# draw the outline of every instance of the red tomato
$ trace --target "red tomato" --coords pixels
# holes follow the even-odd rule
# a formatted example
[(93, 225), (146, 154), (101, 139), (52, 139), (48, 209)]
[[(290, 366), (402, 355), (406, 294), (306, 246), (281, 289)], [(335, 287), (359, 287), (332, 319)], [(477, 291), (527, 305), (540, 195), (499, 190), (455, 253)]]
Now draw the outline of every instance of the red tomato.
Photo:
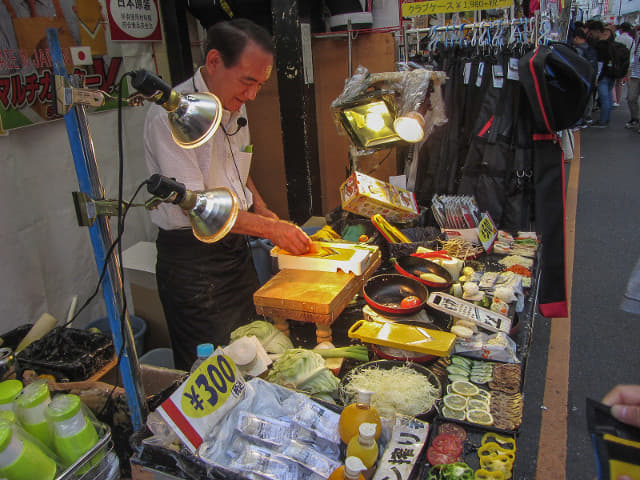
[(457, 458), (462, 452), (462, 445), (459, 439), (455, 435), (451, 434), (439, 434), (432, 440), (431, 446), (438, 451), (448, 456), (453, 458)]
[(403, 298), (400, 303), (400, 307), (403, 308), (411, 308), (419, 306), (422, 302), (417, 296), (410, 295)]
[(467, 438), (467, 434), (463, 427), (456, 424), (450, 423), (444, 423), (439, 426), (438, 430), (438, 434), (451, 434), (457, 437), (461, 441), (459, 442), (464, 442)]
[(453, 463), (455, 462), (455, 459), (450, 457), (447, 455), (437, 450), (433, 446), (429, 446), (427, 450), (427, 459), (430, 465), (439, 465)]

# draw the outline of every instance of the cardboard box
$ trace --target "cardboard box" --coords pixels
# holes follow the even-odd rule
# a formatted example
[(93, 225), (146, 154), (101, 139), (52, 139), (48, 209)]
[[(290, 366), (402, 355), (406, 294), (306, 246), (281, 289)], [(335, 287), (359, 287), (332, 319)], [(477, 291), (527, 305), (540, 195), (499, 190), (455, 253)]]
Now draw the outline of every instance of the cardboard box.
[(478, 236), (479, 228), (458, 229), (442, 228), (441, 230), (447, 237), (447, 239), (451, 240), (460, 238), (466, 241), (478, 243), (479, 241)]
[[(123, 252), (122, 259), (123, 266), (126, 270), (126, 279), (129, 285), (133, 302), (133, 312), (147, 322), (147, 328), (144, 341), (145, 350), (150, 350), (161, 347), (171, 347), (170, 339), (167, 325), (157, 288), (155, 269), (157, 249), (154, 242), (139, 242)], [(140, 356), (144, 352), (138, 352)]]
[(371, 218), (375, 214), (380, 214), (390, 221), (403, 223), (409, 221), (418, 215), (418, 209), (414, 193), (358, 172), (354, 172), (340, 187), (341, 202), (343, 210)]

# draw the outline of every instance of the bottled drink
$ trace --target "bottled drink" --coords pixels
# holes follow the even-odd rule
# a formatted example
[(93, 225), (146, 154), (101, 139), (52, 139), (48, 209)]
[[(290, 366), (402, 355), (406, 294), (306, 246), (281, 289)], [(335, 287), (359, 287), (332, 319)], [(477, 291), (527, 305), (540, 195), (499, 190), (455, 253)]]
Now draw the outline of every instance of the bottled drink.
[(209, 343), (205, 343), (197, 345), (197, 358), (191, 368), (190, 373), (193, 373), (207, 358), (213, 354), (214, 348), (213, 344)]
[(367, 468), (364, 465), (361, 460), (356, 457), (346, 457), (345, 464), (339, 467), (329, 476), (328, 480), (365, 480), (365, 479), (361, 472)]
[(346, 406), (341, 413), (339, 421), (339, 432), (342, 440), (346, 445), (353, 437), (358, 435), (358, 430), (361, 423), (372, 423), (377, 426), (376, 430), (375, 439), (378, 440), (381, 432), (381, 424), (380, 417), (377, 411), (370, 403), (370, 398), (373, 392), (363, 391), (358, 391), (356, 402)]
[(379, 450), (375, 437), (377, 425), (370, 423), (362, 423), (359, 427), (359, 434), (353, 437), (349, 442), (346, 451), (346, 456), (349, 457), (353, 456), (359, 458), (367, 469), (367, 473), (365, 474), (365, 478), (369, 478), (373, 473), (373, 468), (377, 461)]

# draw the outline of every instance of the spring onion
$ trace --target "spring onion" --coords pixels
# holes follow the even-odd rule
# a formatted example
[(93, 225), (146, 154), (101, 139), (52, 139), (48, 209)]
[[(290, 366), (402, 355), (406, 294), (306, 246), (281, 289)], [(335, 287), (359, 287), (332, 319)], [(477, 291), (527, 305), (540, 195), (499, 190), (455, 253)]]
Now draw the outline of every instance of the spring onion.
[(334, 348), (330, 349), (317, 349), (313, 351), (325, 358), (351, 358), (362, 362), (366, 362), (369, 360), (367, 347), (364, 345), (353, 345), (351, 346)]

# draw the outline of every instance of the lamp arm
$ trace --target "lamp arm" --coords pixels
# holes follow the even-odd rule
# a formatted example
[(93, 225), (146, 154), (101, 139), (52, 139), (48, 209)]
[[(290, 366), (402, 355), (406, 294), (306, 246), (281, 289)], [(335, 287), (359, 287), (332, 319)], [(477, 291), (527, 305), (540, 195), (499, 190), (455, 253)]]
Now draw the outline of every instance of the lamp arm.
[(176, 110), (180, 102), (181, 95), (172, 89), (170, 85), (160, 78), (147, 70), (141, 70), (133, 71), (132, 80), (132, 86), (142, 94), (147, 97), (152, 99), (156, 103), (162, 106), (169, 112)]

